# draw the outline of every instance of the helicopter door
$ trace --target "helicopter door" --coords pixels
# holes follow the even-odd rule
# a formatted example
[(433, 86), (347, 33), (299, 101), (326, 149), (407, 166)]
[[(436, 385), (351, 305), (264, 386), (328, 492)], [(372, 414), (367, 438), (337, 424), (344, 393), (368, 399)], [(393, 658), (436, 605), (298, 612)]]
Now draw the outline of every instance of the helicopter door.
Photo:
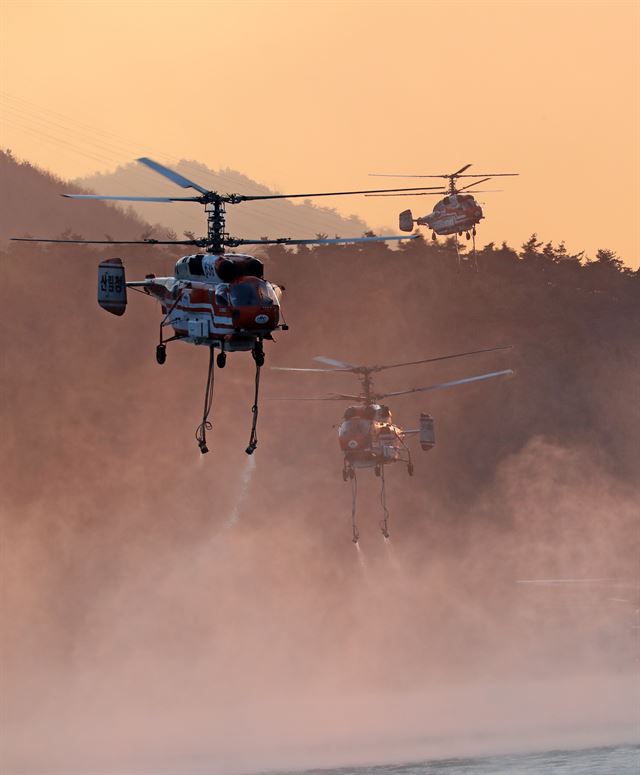
[(99, 306), (111, 313), (118, 316), (123, 315), (126, 309), (127, 301), (125, 271), (120, 258), (113, 258), (101, 262), (99, 266), (97, 296)]

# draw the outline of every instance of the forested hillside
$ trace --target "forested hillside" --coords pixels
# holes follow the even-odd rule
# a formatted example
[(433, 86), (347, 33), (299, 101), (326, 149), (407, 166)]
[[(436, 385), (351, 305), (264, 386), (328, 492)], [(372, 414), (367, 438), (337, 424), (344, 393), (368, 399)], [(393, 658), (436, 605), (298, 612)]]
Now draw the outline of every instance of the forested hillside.
[[(604, 248), (591, 261), (533, 237), (521, 248), (491, 246), (460, 260), (453, 243), (408, 242), (395, 251), (380, 245), (263, 250), (267, 277), (286, 286), (284, 312), (291, 329), (266, 346), (267, 365), (307, 366), (317, 354), (359, 363), (386, 363), (508, 344), (511, 350), (380, 374), (377, 387), (394, 391), (512, 366), (515, 377), (389, 400), (395, 418), (406, 427), (415, 427), (421, 410), (435, 416), (437, 443), (433, 452), (415, 451), (415, 477), (391, 465), (387, 474), (392, 540), (402, 572), (387, 568), (380, 530), (379, 482), (370, 470), (359, 474), (359, 522), (370, 575), (363, 578), (350, 541), (351, 491), (339, 476), (342, 464), (335, 432), (342, 404), (267, 400), (356, 389), (351, 375), (302, 375), (264, 370), (258, 449), (252, 459), (244, 455), (251, 419), (253, 363), (247, 354), (233, 354), (216, 379), (209, 454), (200, 458), (193, 434), (201, 416), (208, 351), (179, 343), (170, 345), (164, 367), (154, 362), (160, 311), (150, 299), (131, 293), (125, 317), (113, 318), (96, 305), (96, 269), (102, 258), (120, 255), (131, 279), (170, 272), (178, 252), (144, 246), (120, 249), (12, 243), (0, 255), (0, 290), (4, 321), (2, 384), (2, 512), (5, 561), (3, 603), (13, 622), (1, 646), (22, 699), (42, 680), (64, 682), (71, 662), (77, 677), (110, 693), (109, 665), (145, 688), (145, 661), (152, 643), (156, 661), (180, 656), (180, 670), (165, 669), (167, 698), (193, 659), (213, 682), (217, 702), (242, 694), (231, 675), (264, 682), (270, 691), (340, 680), (340, 687), (376, 684), (405, 687), (429, 678), (431, 667), (461, 675), (468, 671), (575, 670), (580, 665), (628, 659), (627, 640), (597, 640), (621, 625), (606, 600), (588, 609), (567, 603), (538, 617), (523, 601), (514, 579), (544, 575), (631, 577), (637, 572), (640, 411), (640, 277)], [(11, 168), (30, 197), (19, 203), (3, 193), (16, 232), (62, 234), (70, 224), (53, 205), (60, 183), (22, 164)], [(73, 227), (83, 234), (137, 235), (146, 225), (103, 205), (74, 211)]]

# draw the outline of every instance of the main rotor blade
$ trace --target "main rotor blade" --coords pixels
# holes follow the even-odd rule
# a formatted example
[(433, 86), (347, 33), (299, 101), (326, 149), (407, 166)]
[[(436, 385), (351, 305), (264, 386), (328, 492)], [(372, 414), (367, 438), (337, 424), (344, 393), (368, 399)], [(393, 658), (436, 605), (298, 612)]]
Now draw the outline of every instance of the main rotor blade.
[(378, 173), (368, 173), (369, 176), (390, 177), (415, 178), (447, 178), (451, 176), (444, 174), (431, 174), (427, 175), (421, 174), (400, 174)]
[(362, 396), (339, 394), (331, 394), (327, 396), (303, 397), (267, 397), (267, 400), (288, 401), (341, 401), (345, 400), (352, 401), (362, 401)]
[(338, 370), (350, 370), (358, 368), (352, 364), (335, 359), (330, 358), (323, 356), (315, 356), (313, 360), (333, 366)]
[(475, 351), (469, 351), (461, 353), (434, 357), (408, 362), (386, 365), (372, 367), (372, 371), (378, 371), (407, 366), (439, 361), (467, 356), (471, 355), (510, 349), (512, 348), (512, 345), (480, 349)]
[(415, 191), (426, 190), (424, 189), (433, 187), (424, 187), (408, 188), (380, 189), (326, 192), (291, 194), (250, 195), (234, 195), (235, 201), (248, 201), (265, 200), (289, 198), (310, 198), (328, 196), (353, 195), (388, 192)]
[[(462, 173), (471, 166), (471, 164), (467, 164), (458, 170), (457, 172), (444, 174), (431, 174), (427, 175), (417, 174), (399, 174), (377, 173), (369, 173), (370, 176), (395, 177), (416, 178), (443, 178), (447, 179), (461, 176)], [(477, 177), (481, 177), (479, 174)]]
[(487, 181), (491, 179), (490, 177), (486, 177), (481, 179), (480, 179), (473, 182), (462, 187), (463, 188), (458, 189), (458, 191), (463, 191)]
[(410, 234), (406, 235), (390, 235), (370, 237), (326, 238), (328, 239), (305, 239), (279, 238), (271, 240), (255, 240), (235, 239), (231, 238), (223, 244), (234, 247), (247, 244), (252, 245), (271, 244), (294, 245), (319, 245), (352, 244), (408, 240), (413, 240), (418, 238), (419, 234)]
[(381, 197), (416, 196), (427, 195), (440, 196), (448, 194), (448, 189), (441, 189), (437, 191), (428, 191), (409, 193), (398, 193), (376, 194), (366, 194), (365, 197)]
[(519, 176), (519, 173), (480, 173), (482, 174), (458, 175), (457, 177), (469, 178), (478, 177), (485, 177), (508, 176)]
[(124, 201), (157, 202), (171, 202), (190, 201), (197, 202), (200, 200), (195, 197), (168, 197), (134, 196), (93, 195), (85, 194), (62, 194), (63, 197), (67, 198), (89, 200), (101, 200)]
[(275, 366), (270, 368), (273, 370), (289, 371), (298, 372), (332, 373), (341, 372), (352, 373), (352, 369), (339, 369), (335, 368), (333, 369), (311, 368), (280, 367)]
[(424, 387), (414, 388), (390, 393), (380, 394), (375, 397), (380, 398), (384, 398), (397, 396), (420, 392), (426, 392), (455, 386), (489, 379), (504, 376), (512, 376), (515, 372), (510, 369), (501, 371), (493, 372), (471, 377)]
[(236, 247), (242, 245), (260, 245), (271, 244), (294, 245), (318, 245), (345, 244), (386, 241), (393, 241), (411, 239), (416, 239), (418, 235), (406, 235), (402, 236), (390, 235), (392, 236), (339, 238), (319, 239), (296, 239), (292, 238), (262, 239), (257, 240), (229, 238), (225, 240), (224, 244), (231, 247)]
[[(441, 178), (448, 179), (452, 177), (469, 178), (477, 178), (503, 176), (518, 176), (520, 173), (489, 173), (461, 174), (457, 173), (451, 174), (399, 174), (377, 173), (369, 173), (370, 176), (391, 177), (414, 178)], [(466, 165), (468, 166), (463, 168), (465, 169), (472, 165)]]
[(469, 163), (458, 170), (458, 171), (447, 176), (451, 178), (452, 178), (460, 176), (463, 172), (471, 166), (473, 166)]
[(119, 245), (132, 245), (136, 244), (157, 245), (193, 245), (203, 247), (207, 244), (207, 240), (158, 240), (151, 238), (143, 240), (95, 240), (73, 239), (24, 238), (11, 238), (11, 241), (20, 241), (46, 243), (92, 244)]
[(207, 194), (210, 192), (193, 181), (147, 157), (141, 157), (136, 160), (180, 186), (184, 188), (192, 188), (203, 194)]

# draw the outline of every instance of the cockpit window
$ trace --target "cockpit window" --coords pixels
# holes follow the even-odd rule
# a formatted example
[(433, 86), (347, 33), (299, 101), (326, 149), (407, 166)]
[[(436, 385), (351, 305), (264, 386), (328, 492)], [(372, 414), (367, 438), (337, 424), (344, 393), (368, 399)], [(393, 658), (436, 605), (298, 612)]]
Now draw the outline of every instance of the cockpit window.
[(251, 283), (241, 283), (230, 285), (230, 295), (231, 301), (234, 306), (259, 306), (261, 303), (255, 285)]
[(200, 276), (204, 275), (204, 271), (202, 263), (203, 259), (203, 255), (197, 255), (189, 258), (188, 260), (189, 274), (193, 276)]
[(354, 418), (348, 419), (343, 422), (339, 428), (339, 436), (349, 435), (358, 436), (367, 436), (371, 429), (371, 422), (367, 420), (355, 417)]
[(278, 300), (276, 295), (274, 291), (271, 286), (265, 283), (258, 286), (258, 294), (260, 298), (260, 301), (263, 306), (270, 306), (278, 304)]

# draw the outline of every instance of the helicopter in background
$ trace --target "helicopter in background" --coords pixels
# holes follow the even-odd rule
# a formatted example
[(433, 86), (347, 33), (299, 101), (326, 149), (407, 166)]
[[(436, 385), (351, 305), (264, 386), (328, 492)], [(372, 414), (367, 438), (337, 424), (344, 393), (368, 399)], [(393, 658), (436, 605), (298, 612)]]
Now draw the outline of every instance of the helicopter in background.
[(459, 385), (501, 377), (512, 376), (515, 372), (510, 369), (485, 373), (465, 378), (432, 385), (385, 393), (374, 393), (372, 375), (385, 370), (457, 358), (484, 353), (510, 349), (510, 345), (386, 365), (362, 366), (318, 355), (314, 360), (333, 368), (320, 368), (271, 367), (275, 370), (312, 373), (354, 373), (361, 382), (362, 389), (359, 395), (335, 393), (324, 396), (280, 398), (274, 400), (319, 401), (345, 401), (354, 402), (345, 411), (338, 429), (338, 442), (344, 456), (342, 474), (343, 481), (352, 481), (352, 541), (357, 544), (359, 537), (359, 530), (356, 523), (357, 469), (373, 468), (375, 475), (381, 478), (381, 501), (383, 509), (383, 518), (379, 524), (385, 540), (389, 538), (389, 515), (386, 503), (385, 466), (394, 463), (405, 463), (410, 477), (415, 473), (410, 449), (406, 442), (407, 437), (419, 436), (421, 449), (426, 452), (435, 447), (435, 433), (434, 420), (429, 414), (420, 413), (420, 428), (405, 430), (394, 422), (389, 407), (381, 403), (381, 399), (448, 388)]
[[(399, 229), (405, 232), (413, 232), (414, 224), (426, 226), (432, 230), (432, 239), (436, 240), (436, 235), (444, 236), (453, 235), (460, 237), (465, 233), (467, 241), (476, 235), (475, 227), (484, 217), (482, 209), (475, 199), (473, 193), (487, 193), (491, 190), (474, 190), (472, 194), (464, 192), (495, 177), (502, 176), (516, 176), (520, 173), (499, 173), (463, 174), (472, 164), (467, 164), (454, 173), (435, 175), (391, 175), (372, 173), (373, 176), (419, 178), (442, 178), (449, 181), (448, 188), (443, 188), (438, 191), (430, 191), (416, 192), (416, 195), (436, 195), (446, 194), (434, 207), (430, 214), (414, 219), (410, 209), (402, 212), (399, 217)], [(475, 181), (459, 188), (455, 185), (458, 178), (480, 178)], [(399, 196), (406, 195), (401, 193), (371, 194), (384, 196), (388, 195)]]
[[(182, 257), (175, 263), (175, 276), (163, 277), (147, 274), (143, 280), (127, 281), (121, 258), (110, 258), (100, 263), (98, 273), (98, 304), (111, 314), (122, 316), (127, 308), (127, 288), (146, 294), (160, 302), (163, 315), (159, 328), (159, 342), (156, 348), (156, 361), (162, 365), (166, 359), (166, 344), (175, 341), (207, 346), (209, 350), (209, 363), (202, 421), (195, 432), (201, 454), (207, 453), (206, 433), (212, 426), (208, 418), (212, 407), (214, 379), (214, 349), (220, 349), (215, 362), (219, 368), (224, 368), (228, 352), (250, 351), (256, 364), (255, 390), (251, 433), (246, 452), (251, 455), (257, 447), (257, 425), (260, 370), (264, 363), (264, 340), (273, 340), (273, 331), (289, 329), (281, 319), (280, 304), (283, 287), (265, 280), (262, 260), (244, 253), (225, 253), (225, 248), (246, 245), (321, 245), (400, 240), (410, 238), (403, 235), (325, 239), (240, 239), (232, 237), (225, 230), (225, 206), (248, 201), (347, 195), (423, 189), (394, 189), (263, 195), (223, 194), (208, 190), (197, 183), (147, 157), (141, 157), (138, 161), (184, 189), (193, 189), (197, 195), (178, 197), (62, 194), (70, 199), (152, 202), (195, 202), (204, 206), (207, 220), (207, 237), (178, 240), (109, 240), (13, 238), (18, 241), (57, 243), (119, 245), (141, 244), (194, 246), (204, 251)], [(165, 327), (173, 328), (173, 334), (165, 338)]]

